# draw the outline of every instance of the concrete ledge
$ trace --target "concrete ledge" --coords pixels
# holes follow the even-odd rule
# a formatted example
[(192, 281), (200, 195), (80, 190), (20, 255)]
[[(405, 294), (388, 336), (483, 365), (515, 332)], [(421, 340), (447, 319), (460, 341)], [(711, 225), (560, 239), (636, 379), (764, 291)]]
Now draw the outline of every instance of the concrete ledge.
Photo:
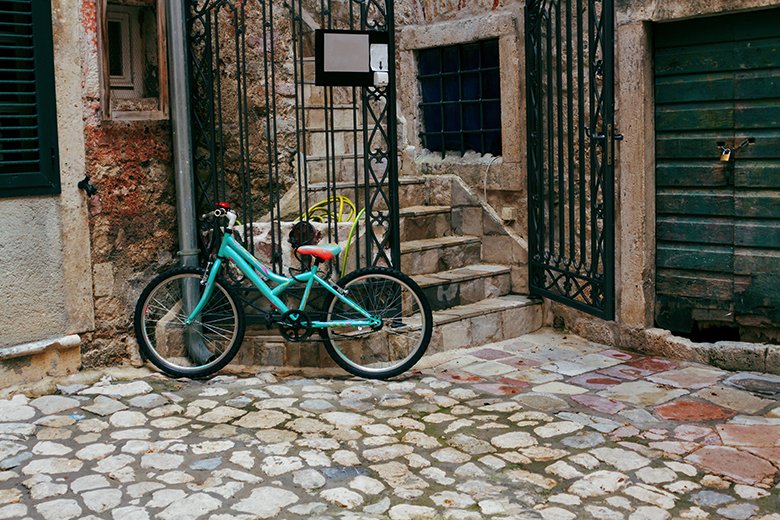
[(553, 316), (563, 318), (565, 326), (574, 333), (591, 341), (628, 349), (640, 353), (712, 365), (722, 369), (733, 371), (748, 371), (780, 374), (780, 345), (759, 343), (724, 341), (713, 343), (698, 343), (683, 337), (676, 336), (670, 331), (657, 328), (621, 327), (618, 323), (601, 320), (553, 302), (548, 317), (548, 325)]
[(81, 355), (80, 351), (81, 339), (78, 335), (70, 335), (57, 338), (49, 339), (13, 346), (0, 348), (0, 388), (34, 382), (48, 376), (65, 376), (77, 372), (81, 366)]

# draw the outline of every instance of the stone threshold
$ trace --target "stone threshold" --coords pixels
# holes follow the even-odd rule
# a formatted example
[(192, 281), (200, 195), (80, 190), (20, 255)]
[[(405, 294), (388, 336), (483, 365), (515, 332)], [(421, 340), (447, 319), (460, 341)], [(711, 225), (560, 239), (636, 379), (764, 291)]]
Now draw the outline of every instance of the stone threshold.
[(81, 356), (80, 347), (82, 342), (79, 335), (68, 335), (12, 346), (0, 347), (0, 388), (16, 385), (32, 383), (43, 379), (49, 376), (59, 377), (75, 373), (81, 368)]

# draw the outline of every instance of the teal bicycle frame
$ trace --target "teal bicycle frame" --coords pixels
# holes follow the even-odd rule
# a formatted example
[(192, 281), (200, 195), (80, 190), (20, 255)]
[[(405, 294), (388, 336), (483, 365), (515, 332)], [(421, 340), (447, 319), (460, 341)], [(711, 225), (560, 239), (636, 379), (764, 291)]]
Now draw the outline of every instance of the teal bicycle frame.
[[(312, 321), (311, 326), (316, 329), (347, 326), (352, 327), (373, 327), (381, 325), (381, 319), (373, 316), (318, 275), (318, 262), (315, 262), (310, 271), (289, 278), (272, 272), (234, 239), (231, 233), (224, 233), (217, 257), (208, 272), (203, 295), (185, 322), (186, 326), (194, 323), (213, 294), (215, 282), (225, 261), (233, 261), (239, 269), (281, 314), (295, 310), (304, 311), (313, 285), (317, 283), (363, 316), (363, 320)], [(291, 309), (279, 298), (290, 286), (306, 283), (305, 290), (298, 309)], [(270, 281), (278, 285), (272, 289), (257, 272), (263, 273)]]

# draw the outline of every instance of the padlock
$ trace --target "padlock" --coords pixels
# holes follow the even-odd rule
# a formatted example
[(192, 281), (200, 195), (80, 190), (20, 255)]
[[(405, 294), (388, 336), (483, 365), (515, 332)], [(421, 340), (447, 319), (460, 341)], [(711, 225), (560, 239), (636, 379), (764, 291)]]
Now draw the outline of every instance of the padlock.
[(730, 162), (732, 151), (730, 148), (724, 148), (723, 147), (722, 152), (720, 159), (721, 162)]

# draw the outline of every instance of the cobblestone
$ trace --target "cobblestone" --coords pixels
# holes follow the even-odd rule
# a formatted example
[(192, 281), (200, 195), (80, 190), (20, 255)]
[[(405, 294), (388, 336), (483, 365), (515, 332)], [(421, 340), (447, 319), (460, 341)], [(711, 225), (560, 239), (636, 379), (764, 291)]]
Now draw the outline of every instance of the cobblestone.
[(264, 371), (255, 377), (220, 376), (207, 382), (176, 381), (154, 374), (136, 382), (105, 379), (91, 386), (62, 384), (58, 394), (31, 398), (19, 394), (0, 402), (0, 518), (110, 518), (114, 520), (165, 519), (317, 518), (392, 519), (453, 518), (629, 519), (710, 518), (778, 520), (780, 449), (779, 401), (729, 386), (729, 373), (708, 367), (628, 354), (545, 330), (522, 338), (477, 349), (425, 357), (422, 368), (393, 382), (275, 376)]

